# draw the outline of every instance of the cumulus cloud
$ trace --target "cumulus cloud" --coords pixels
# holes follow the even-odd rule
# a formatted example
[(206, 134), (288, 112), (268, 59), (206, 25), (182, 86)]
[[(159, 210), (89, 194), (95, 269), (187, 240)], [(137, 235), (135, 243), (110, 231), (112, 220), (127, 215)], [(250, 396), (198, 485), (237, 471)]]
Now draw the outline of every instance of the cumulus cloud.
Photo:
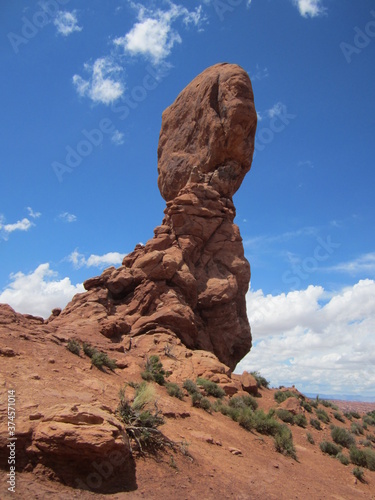
[(59, 214), (58, 218), (63, 221), (69, 223), (71, 223), (77, 221), (77, 216), (73, 214), (67, 212), (63, 212)]
[(82, 254), (75, 250), (68, 256), (67, 260), (72, 263), (75, 268), (78, 269), (84, 267), (90, 267), (103, 268), (107, 266), (114, 265), (121, 265), (122, 261), (126, 254), (124, 254), (117, 252), (109, 252), (105, 254), (101, 255), (92, 254), (87, 258)]
[(71, 12), (65, 11), (59, 11), (56, 16), (53, 22), (57, 29), (58, 33), (64, 36), (67, 36), (77, 31), (77, 32), (82, 31), (82, 27), (78, 26), (77, 12), (75, 10)]
[(322, 0), (293, 0), (294, 5), (297, 7), (301, 15), (306, 18), (309, 17), (314, 17), (322, 15), (326, 10), (322, 4)]
[(85, 292), (82, 284), (73, 285), (69, 278), (58, 279), (58, 273), (51, 270), (48, 262), (38, 266), (33, 272), (26, 274), (20, 272), (10, 275), (11, 282), (3, 291), (0, 295), (0, 302), (8, 304), (18, 312), (31, 314), (44, 317), (48, 317), (54, 307), (64, 307), (76, 293)]
[(35, 224), (27, 218), (24, 218), (14, 223), (5, 224), (5, 217), (0, 214), (0, 234), (3, 239), (6, 240), (8, 239), (10, 234), (16, 231), (27, 231), (33, 226), (35, 226)]
[(98, 58), (92, 65), (87, 63), (84, 66), (85, 71), (91, 74), (87, 80), (76, 74), (73, 77), (73, 83), (79, 95), (89, 97), (94, 103), (102, 103), (108, 105), (120, 98), (124, 92), (125, 88), (120, 76), (122, 71), (122, 67), (115, 63), (111, 56), (105, 56), (107, 57)]
[(252, 351), (238, 364), (237, 371), (250, 370), (259, 370), (274, 386), (295, 384), (301, 390), (305, 392), (325, 394), (363, 394), (375, 397), (375, 304), (373, 298), (375, 294), (375, 280), (365, 279), (350, 287), (346, 287), (335, 293), (327, 293), (323, 287), (310, 285), (307, 289), (276, 295), (265, 295), (261, 290), (249, 292), (247, 296), (248, 315), (252, 330), (254, 345)]
[(181, 18), (185, 26), (191, 25), (198, 26), (203, 19), (201, 6), (192, 11), (184, 7), (170, 3), (170, 9), (164, 11), (160, 9), (154, 11), (139, 4), (134, 5), (138, 10), (138, 21), (125, 36), (116, 38), (114, 41), (115, 45), (122, 47), (124, 51), (134, 56), (141, 55), (152, 61), (155, 64), (162, 62), (170, 53), (174, 45), (182, 42), (181, 36), (172, 26), (177, 19)]

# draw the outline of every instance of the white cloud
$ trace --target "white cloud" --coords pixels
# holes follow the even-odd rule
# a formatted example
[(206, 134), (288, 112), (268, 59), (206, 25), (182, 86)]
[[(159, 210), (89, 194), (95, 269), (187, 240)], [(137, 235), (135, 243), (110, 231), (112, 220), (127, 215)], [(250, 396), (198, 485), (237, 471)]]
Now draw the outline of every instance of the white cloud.
[(73, 214), (71, 214), (67, 212), (64, 212), (58, 215), (59, 219), (63, 220), (64, 222), (71, 223), (76, 221), (77, 220), (77, 216)]
[(120, 78), (120, 74), (122, 71), (122, 67), (116, 64), (111, 56), (107, 56), (105, 57), (99, 58), (91, 65), (86, 63), (84, 67), (86, 71), (91, 72), (90, 78), (87, 80), (83, 79), (80, 75), (76, 74), (73, 77), (73, 82), (79, 95), (88, 97), (94, 102), (108, 105), (120, 98), (124, 92), (124, 85)]
[(240, 362), (237, 371), (248, 370), (258, 370), (276, 386), (294, 384), (304, 392), (336, 394), (355, 394), (375, 397), (375, 304), (373, 298), (375, 294), (375, 281), (366, 279), (329, 295), (322, 287), (310, 285), (307, 289), (278, 295), (264, 295), (262, 290), (250, 291), (247, 296), (248, 315), (252, 330), (254, 346), (251, 352)]
[(64, 307), (70, 301), (74, 294), (83, 292), (85, 291), (82, 284), (73, 285), (68, 277), (59, 280), (57, 273), (51, 270), (48, 263), (44, 263), (39, 266), (32, 272), (26, 275), (21, 272), (10, 275), (11, 282), (5, 290), (0, 295), (0, 302), (8, 304), (18, 312), (31, 314), (44, 317), (48, 317), (54, 307)]
[(116, 129), (111, 137), (111, 142), (118, 146), (124, 144), (124, 134), (117, 130)]
[(172, 28), (172, 24), (179, 18), (181, 18), (186, 27), (190, 24), (197, 26), (203, 21), (202, 10), (201, 6), (190, 12), (189, 10), (184, 7), (170, 3), (170, 9), (165, 11), (158, 9), (155, 11), (150, 10), (139, 4), (134, 5), (138, 10), (138, 21), (125, 36), (116, 38), (114, 41), (115, 45), (122, 47), (125, 51), (134, 56), (141, 55), (149, 59), (155, 64), (162, 62), (170, 53), (174, 45), (182, 42), (181, 37), (177, 31)]
[(4, 224), (5, 220), (4, 216), (0, 215), (0, 233), (3, 238), (3, 239), (7, 240), (10, 234), (16, 231), (28, 231), (32, 226), (36, 225), (27, 218), (24, 218), (14, 223), (8, 224)]
[(10, 233), (18, 230), (21, 231), (26, 231), (30, 229), (34, 224), (28, 219), (27, 218), (23, 218), (23, 219), (12, 224), (7, 224), (3, 226), (3, 230), (8, 233)]
[(327, 10), (322, 5), (322, 0), (293, 0), (294, 5), (297, 7), (300, 13), (304, 17), (315, 17), (323, 14)]
[(77, 14), (75, 10), (71, 12), (65, 11), (59, 11), (56, 16), (53, 22), (57, 29), (58, 33), (64, 36), (67, 36), (77, 31), (78, 32), (82, 30), (82, 27), (78, 26)]
[(29, 216), (33, 218), (38, 218), (42, 215), (41, 214), (40, 212), (34, 212), (34, 211), (31, 207), (27, 207), (28, 213), (29, 211)]
[(104, 267), (112, 265), (121, 265), (122, 261), (126, 254), (124, 254), (117, 252), (109, 252), (105, 254), (101, 255), (92, 254), (87, 258), (82, 254), (75, 250), (68, 256), (67, 260), (73, 264), (75, 268), (88, 267), (104, 268)]
[(335, 271), (347, 273), (352, 275), (365, 274), (370, 275), (368, 274), (375, 275), (375, 252), (371, 252), (363, 255), (358, 258), (351, 261), (343, 262), (326, 269), (330, 271)]

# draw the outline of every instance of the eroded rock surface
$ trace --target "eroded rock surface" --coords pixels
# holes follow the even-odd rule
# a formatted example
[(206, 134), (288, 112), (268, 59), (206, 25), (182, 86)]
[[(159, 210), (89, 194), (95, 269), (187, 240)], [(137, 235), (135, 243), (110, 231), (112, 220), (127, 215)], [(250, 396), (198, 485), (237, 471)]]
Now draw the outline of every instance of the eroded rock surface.
[(147, 333), (165, 332), (177, 335), (188, 348), (211, 351), (231, 369), (250, 351), (251, 335), (246, 313), (245, 297), (250, 279), (250, 267), (245, 257), (239, 229), (233, 222), (236, 213), (231, 197), (239, 187), (251, 164), (257, 119), (250, 80), (246, 72), (238, 66), (229, 64), (218, 64), (206, 70), (191, 82), (163, 114), (158, 151), (159, 188), (167, 203), (164, 219), (145, 246), (137, 245), (134, 251), (126, 256), (121, 267), (106, 269), (101, 276), (87, 280), (84, 285), (88, 292), (75, 298), (60, 315), (52, 315), (53, 326), (68, 331), (72, 320), (85, 328), (87, 324), (109, 338), (133, 337)]

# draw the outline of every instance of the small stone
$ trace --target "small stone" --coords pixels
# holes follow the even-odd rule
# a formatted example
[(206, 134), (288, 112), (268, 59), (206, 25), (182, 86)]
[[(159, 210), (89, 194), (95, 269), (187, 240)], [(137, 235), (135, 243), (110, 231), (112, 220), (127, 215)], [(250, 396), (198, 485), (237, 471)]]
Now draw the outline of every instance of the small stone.
[(227, 449), (234, 455), (242, 455), (242, 451), (236, 448), (230, 447)]

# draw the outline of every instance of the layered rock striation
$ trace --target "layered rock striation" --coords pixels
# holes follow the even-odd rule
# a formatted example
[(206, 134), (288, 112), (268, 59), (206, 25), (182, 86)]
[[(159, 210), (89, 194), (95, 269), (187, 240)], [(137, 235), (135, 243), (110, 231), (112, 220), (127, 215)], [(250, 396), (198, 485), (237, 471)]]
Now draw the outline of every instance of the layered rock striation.
[(188, 348), (210, 351), (232, 369), (249, 352), (251, 345), (251, 334), (246, 312), (245, 296), (250, 281), (250, 266), (245, 257), (239, 229), (234, 223), (235, 211), (232, 198), (251, 166), (257, 118), (250, 79), (245, 71), (237, 65), (219, 64), (207, 69), (192, 81), (163, 114), (158, 151), (158, 183), (160, 191), (167, 203), (162, 224), (154, 230), (155, 235), (145, 246), (137, 245), (134, 251), (124, 258), (122, 266), (105, 270), (102, 274), (83, 283), (88, 293), (76, 296), (58, 317), (53, 316), (54, 326), (69, 323), (69, 318), (76, 317), (76, 321), (96, 322), (91, 326), (107, 337), (130, 337), (163, 332), (176, 334)]

